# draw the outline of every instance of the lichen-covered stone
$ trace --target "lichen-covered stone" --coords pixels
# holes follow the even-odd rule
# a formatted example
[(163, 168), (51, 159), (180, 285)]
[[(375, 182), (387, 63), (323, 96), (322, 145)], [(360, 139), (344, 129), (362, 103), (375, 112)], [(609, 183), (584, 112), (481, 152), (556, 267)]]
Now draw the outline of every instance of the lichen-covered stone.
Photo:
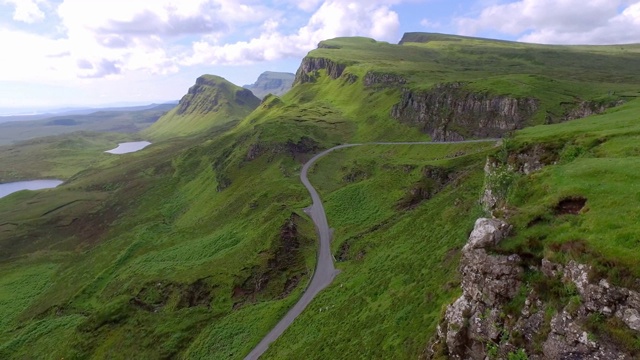
[(506, 223), (498, 219), (478, 218), (475, 223), (474, 228), (469, 237), (467, 244), (464, 246), (463, 251), (467, 251), (477, 249), (481, 249), (494, 246), (505, 237), (510, 229), (510, 226)]
[(449, 356), (453, 359), (484, 359), (486, 350), (483, 344), (487, 341), (495, 341), (500, 337), (501, 333), (500, 319), (501, 315), (500, 306), (515, 296), (520, 285), (520, 278), (522, 270), (519, 264), (521, 260), (517, 255), (503, 256), (489, 255), (486, 249), (494, 246), (507, 236), (511, 226), (501, 220), (481, 218), (477, 220), (467, 243), (462, 251), (462, 259), (460, 267), (463, 295), (447, 308), (445, 315), (444, 327), (441, 327), (441, 337), (446, 343), (449, 352)]
[(621, 359), (631, 359), (631, 356), (606, 343), (600, 343), (592, 340), (588, 333), (583, 326), (579, 324), (579, 320), (573, 317), (565, 310), (555, 315), (551, 322), (551, 330), (543, 346), (544, 359)]
[[(595, 283), (590, 282), (589, 278), (590, 266), (571, 261), (566, 265), (564, 275), (565, 279), (572, 282), (576, 287), (581, 296), (584, 306), (588, 311), (600, 313), (607, 316), (615, 314), (624, 321), (624, 317), (625, 309), (632, 309), (639, 310), (639, 308), (629, 304), (628, 300), (632, 291), (611, 285), (606, 279), (602, 279)], [(617, 310), (622, 309), (622, 311)]]
[[(516, 297), (521, 290), (521, 276), (523, 271), (520, 258), (516, 255), (492, 255), (486, 252), (508, 234), (509, 226), (502, 219), (478, 219), (467, 244), (463, 249), (460, 270), (462, 276), (461, 287), (464, 294), (448, 307), (434, 343), (444, 343), (447, 355), (453, 359), (486, 359), (488, 346), (494, 347), (498, 359), (507, 358), (510, 352), (525, 350), (530, 359), (633, 359), (631, 355), (606, 339), (599, 339), (589, 333), (585, 324), (591, 315), (619, 318), (631, 330), (640, 332), (640, 293), (612, 285), (605, 279), (590, 279), (591, 266), (570, 261), (565, 266), (543, 259), (539, 267), (532, 267), (531, 271), (541, 271), (545, 276), (575, 285), (580, 300), (569, 304), (551, 318), (550, 323), (545, 321), (545, 315), (552, 304), (546, 303), (540, 299), (534, 290), (530, 290), (519, 313), (505, 314), (506, 305)], [(517, 339), (519, 345), (513, 345)]]
[(460, 297), (450, 306), (447, 309), (445, 317), (447, 325), (445, 331), (444, 336), (447, 347), (450, 349), (449, 352), (452, 358), (457, 359), (462, 359), (464, 355), (464, 350), (467, 339), (467, 329), (466, 324), (471, 308), (469, 301), (464, 297)]
[(546, 259), (542, 259), (541, 264), (541, 270), (545, 276), (550, 277), (556, 277), (560, 274), (564, 274), (564, 269), (562, 265), (554, 263)]

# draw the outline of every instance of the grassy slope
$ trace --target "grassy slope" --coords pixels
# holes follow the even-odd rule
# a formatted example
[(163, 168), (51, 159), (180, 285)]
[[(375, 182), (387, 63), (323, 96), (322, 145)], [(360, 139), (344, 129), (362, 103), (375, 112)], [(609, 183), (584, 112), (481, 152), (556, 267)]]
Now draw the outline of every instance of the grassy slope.
[[(286, 145), (309, 137), (319, 148), (350, 141), (425, 139), (423, 135), (390, 119), (388, 111), (397, 99), (400, 89), (366, 89), (361, 82), (331, 81), (322, 71), (316, 83), (299, 85), (281, 99), (272, 98), (233, 129), (221, 127), (196, 137), (161, 142), (145, 151), (100, 164), (73, 177), (66, 185), (51, 191), (15, 194), (0, 201), (3, 223), (0, 227), (0, 240), (8, 252), (0, 264), (0, 301), (3, 305), (0, 352), (3, 358), (38, 357), (151, 358), (168, 357), (237, 359), (249, 351), (298, 297), (313, 267), (314, 229), (301, 211), (310, 202), (297, 177), (301, 164), (311, 154), (287, 152)], [(349, 149), (321, 160), (311, 180), (319, 185), (335, 235), (334, 250), (346, 260), (338, 265), (343, 271), (334, 283), (272, 348), (266, 357), (349, 358), (364, 357), (416, 358), (434, 331), (443, 306), (457, 296), (457, 253), (480, 211), (476, 202), (483, 182), (482, 169), (486, 155), (495, 151), (480, 144), (451, 146)], [(268, 268), (269, 259), (277, 250), (281, 227), (293, 213), (301, 214), (299, 259), (284, 271), (271, 274), (269, 285), (242, 304), (234, 293), (236, 288)], [(453, 169), (461, 176), (432, 199), (411, 210), (398, 211), (397, 206), (420, 179), (420, 168), (429, 163)], [(574, 123), (541, 129), (532, 139), (554, 138), (554, 129), (577, 137), (581, 127)], [(611, 130), (634, 120), (635, 102), (611, 115)], [(198, 279), (211, 291), (211, 299), (195, 306), (184, 306), (183, 300), (198, 290)], [(301, 282), (290, 296), (280, 299), (287, 280), (301, 275)], [(624, 137), (606, 144), (619, 153), (631, 151)], [(267, 150), (253, 162), (246, 159), (250, 149), (258, 143)], [(130, 303), (135, 297), (157, 306), (157, 311), (147, 311)], [(359, 170), (369, 175), (354, 182), (344, 182), (344, 176)], [(38, 207), (15, 211), (15, 205), (37, 202)], [(406, 46), (420, 55), (425, 45)], [(221, 192), (215, 189), (228, 179), (232, 183)], [(391, 56), (384, 50), (373, 59)], [(357, 66), (347, 70), (366, 72)]]
[[(192, 356), (235, 358), (247, 352), (299, 296), (301, 287), (285, 300), (275, 300), (286, 277), (271, 280), (273, 287), (256, 297), (265, 301), (233, 311), (233, 288), (250, 275), (253, 264), (260, 265), (289, 213), (298, 212), (310, 201), (296, 176), (301, 164), (287, 155), (263, 156), (251, 162), (243, 160), (247, 149), (246, 133), (237, 129), (238, 134), (208, 136), (217, 140), (183, 140), (200, 144), (182, 151), (182, 140), (160, 143), (146, 151), (84, 172), (59, 189), (35, 194), (21, 193), (0, 200), (0, 207), (13, 208), (13, 204), (38, 201), (39, 207), (29, 209), (45, 216), (36, 221), (24, 212), (8, 212), (7, 222), (14, 223), (0, 233), (19, 245), (10, 247), (14, 258), (1, 267), (7, 277), (16, 277), (20, 281), (29, 281), (30, 269), (37, 263), (52, 269), (42, 275), (41, 281), (53, 283), (21, 301), (13, 303), (11, 312), (3, 328), (12, 335), (0, 349), (5, 354), (34, 353), (26, 344), (57, 340), (70, 345), (56, 349), (59, 356), (94, 354), (97, 358), (127, 356), (133, 353), (154, 357), (185, 351)], [(159, 315), (152, 316), (130, 305), (128, 301), (142, 290), (158, 282), (184, 288), (198, 279), (205, 279), (217, 289), (210, 307), (179, 308), (174, 304), (163, 307)], [(91, 242), (69, 235), (84, 231), (81, 223), (73, 223), (72, 218), (83, 218), (82, 213), (91, 213), (107, 222), (108, 228), (87, 235), (94, 237)], [(219, 193), (215, 191), (217, 181), (211, 163), (231, 149), (229, 165), (216, 168), (233, 179), (232, 186)], [(303, 248), (307, 277), (313, 265), (313, 228), (305, 221), (300, 224), (306, 241)], [(30, 236), (54, 224), (73, 224), (68, 233), (58, 230), (34, 244)], [(255, 131), (259, 134), (278, 132), (279, 125), (266, 123)], [(163, 348), (129, 335), (135, 330), (138, 335), (164, 341)], [(415, 162), (434, 155), (418, 151), (408, 158)], [(336, 135), (317, 142), (330, 144), (345, 139)], [(110, 353), (108, 347), (126, 348), (117, 355)], [(74, 201), (92, 196), (104, 202)], [(169, 298), (181, 297), (181, 291), (170, 292)], [(50, 210), (74, 202), (61, 211)], [(459, 149), (449, 148), (445, 152), (452, 153)], [(33, 254), (26, 257), (14, 257), (22, 254)]]
[[(509, 145), (514, 149), (533, 143), (544, 143), (556, 146), (560, 159), (556, 165), (550, 166), (535, 175), (518, 179), (510, 193), (509, 204), (518, 210), (512, 220), (516, 225), (517, 235), (503, 244), (506, 249), (519, 249), (545, 255), (562, 262), (574, 259), (595, 264), (616, 283), (636, 288), (635, 279), (640, 277), (640, 268), (637, 253), (640, 228), (634, 220), (639, 214), (637, 205), (639, 185), (638, 170), (640, 165), (640, 148), (636, 142), (640, 133), (640, 101), (633, 101), (606, 114), (555, 126), (543, 126), (526, 129), (518, 133)], [(587, 199), (586, 207), (579, 216), (566, 215), (556, 216), (553, 209), (562, 199), (568, 197), (583, 197)], [(575, 250), (570, 247), (561, 252), (556, 252), (560, 244), (571, 243), (576, 245)], [(543, 243), (541, 248), (533, 248), (532, 243), (536, 238)], [(526, 226), (538, 216), (541, 220), (538, 225)]]
[[(10, 212), (2, 219), (15, 224), (21, 231), (0, 232), (19, 244), (11, 247), (13, 260), (4, 262), (0, 270), (15, 284), (38, 281), (47, 283), (11, 304), (1, 331), (12, 334), (0, 348), (3, 355), (39, 354), (27, 344), (53, 337), (69, 345), (59, 347), (56, 354), (83, 356), (87, 351), (98, 357), (127, 357), (133, 354), (148, 357), (165, 356), (180, 350), (208, 323), (215, 324), (231, 311), (236, 300), (232, 299), (233, 289), (250, 276), (253, 266), (263, 263), (286, 218), (303, 207), (297, 203), (308, 201), (295, 178), (282, 178), (282, 171), (298, 165), (285, 158), (273, 163), (258, 161), (243, 168), (244, 174), (265, 174), (261, 176), (244, 176), (223, 193), (215, 193), (215, 177), (211, 172), (209, 152), (219, 150), (220, 143), (206, 142), (175, 158), (175, 151), (184, 145), (163, 144), (146, 154), (134, 154), (118, 163), (89, 171), (54, 191), (16, 194), (1, 200), (3, 209), (24, 202), (38, 201), (42, 206), (30, 209), (43, 214), (58, 206), (56, 198), (68, 201), (94, 193), (109, 195), (108, 199), (91, 210), (111, 222), (103, 233), (94, 234), (99, 239), (78, 239), (59, 230), (51, 234), (37, 252), (32, 251), (33, 237), (19, 235), (22, 231), (32, 235), (40, 228), (52, 223), (70, 222), (67, 217), (82, 217), (72, 207), (36, 220), (18, 219), (20, 212)], [(246, 337), (234, 351), (247, 351), (280, 316), (297, 296), (250, 311), (258, 326), (248, 320), (241, 328)], [(128, 299), (159, 281), (172, 286), (167, 292), (170, 299), (157, 316), (131, 306)], [(204, 279), (216, 289), (209, 307), (201, 306), (182, 308), (175, 303), (196, 279)], [(300, 249), (307, 268), (312, 266), (313, 252), (312, 227), (304, 220), (299, 226), (304, 240)], [(270, 279), (270, 286), (256, 299), (276, 297), (287, 277)], [(42, 263), (48, 270), (35, 279), (31, 268)], [(137, 334), (156, 340), (140, 341), (140, 337), (130, 338), (134, 328)], [(116, 355), (110, 353), (112, 347), (127, 348)], [(2, 286), (3, 293), (10, 294), (14, 288)], [(166, 342), (160, 347), (155, 346), (157, 338)], [(37, 315), (38, 321), (22, 322)], [(33, 255), (26, 257), (15, 257), (26, 252)], [(252, 199), (257, 203), (257, 207), (249, 208)]]
[[(427, 338), (433, 334), (443, 306), (458, 294), (457, 257), (475, 218), (482, 214), (476, 203), (482, 182), (482, 161), (493, 144), (471, 145), (440, 145), (426, 146), (368, 147), (344, 150), (321, 160), (314, 170), (312, 181), (320, 186), (321, 194), (325, 200), (329, 223), (335, 228), (334, 250), (340, 260), (338, 267), (342, 271), (332, 286), (323, 292), (313, 304), (269, 351), (265, 358), (279, 359), (300, 356), (308, 359), (399, 358), (416, 358), (422, 351)], [(412, 186), (421, 180), (421, 170), (424, 165), (434, 165), (456, 170), (456, 180), (433, 198), (410, 210), (398, 210), (398, 205)], [(343, 179), (355, 170), (367, 173), (365, 179), (352, 183)], [(447, 157), (469, 153), (458, 158)]]
[(395, 104), (398, 90), (392, 89), (382, 91), (364, 88), (361, 79), (352, 84), (341, 81), (334, 81), (324, 74), (313, 84), (299, 84), (281, 98), (274, 97), (267, 98), (260, 107), (240, 123), (238, 131), (253, 129), (258, 132), (258, 141), (279, 142), (290, 140), (295, 142), (310, 133), (312, 137), (332, 145), (349, 141), (358, 142), (381, 140), (393, 141), (398, 140), (413, 141), (428, 140), (427, 136), (415, 129), (397, 122), (390, 118), (388, 110)]

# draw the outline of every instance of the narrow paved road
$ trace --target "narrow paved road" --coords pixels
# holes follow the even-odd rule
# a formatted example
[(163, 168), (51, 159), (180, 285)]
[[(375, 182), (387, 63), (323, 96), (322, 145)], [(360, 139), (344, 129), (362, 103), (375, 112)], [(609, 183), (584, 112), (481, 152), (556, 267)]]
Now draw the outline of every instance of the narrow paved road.
[(494, 142), (498, 139), (487, 139), (483, 140), (473, 140), (453, 142), (380, 142), (357, 144), (346, 144), (337, 146), (324, 151), (316, 155), (303, 166), (300, 177), (301, 181), (310, 193), (312, 200), (312, 205), (305, 210), (314, 223), (319, 237), (319, 249), (316, 268), (311, 281), (301, 298), (278, 323), (245, 358), (245, 360), (257, 360), (268, 348), (271, 343), (278, 339), (281, 334), (285, 331), (310, 303), (317, 294), (331, 283), (338, 272), (335, 268), (330, 248), (331, 233), (322, 202), (319, 195), (308, 179), (308, 171), (317, 160), (335, 150), (351, 147), (366, 145), (418, 145), (460, 143)]

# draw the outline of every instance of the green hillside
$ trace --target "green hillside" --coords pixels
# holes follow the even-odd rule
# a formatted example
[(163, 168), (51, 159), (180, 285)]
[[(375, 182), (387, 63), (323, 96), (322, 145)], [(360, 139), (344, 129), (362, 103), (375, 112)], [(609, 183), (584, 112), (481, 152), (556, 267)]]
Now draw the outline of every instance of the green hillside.
[(197, 134), (215, 127), (239, 121), (245, 117), (260, 104), (260, 100), (248, 90), (239, 87), (218, 76), (212, 75), (203, 75), (196, 80), (196, 84), (190, 88), (188, 93), (182, 98), (177, 106), (162, 117), (147, 130), (143, 134), (156, 139)]
[[(526, 269), (537, 267), (542, 258), (565, 264), (573, 259), (594, 265), (594, 275), (634, 290), (640, 274), (637, 257), (639, 231), (635, 223), (637, 138), (640, 133), (640, 76), (636, 45), (596, 47), (544, 46), (430, 34), (407, 34), (399, 46), (361, 38), (325, 40), (301, 62), (293, 89), (281, 97), (270, 95), (261, 102), (221, 78), (207, 75), (198, 79), (177, 107), (142, 134), (159, 140), (141, 152), (116, 157), (99, 155), (104, 147), (120, 138), (104, 134), (55, 137), (16, 146), (12, 161), (22, 165), (38, 160), (42, 167), (14, 166), (5, 180), (55, 176), (68, 181), (56, 189), (37, 192), (17, 192), (0, 200), (0, 358), (185, 359), (242, 359), (301, 296), (314, 270), (317, 241), (313, 224), (304, 211), (311, 199), (299, 180), (301, 166), (315, 154), (336, 144), (378, 141), (415, 141), (504, 136), (501, 146), (494, 142), (416, 145), (369, 145), (339, 150), (319, 160), (309, 175), (322, 197), (330, 226), (335, 229), (332, 248), (340, 273), (262, 358), (267, 359), (413, 359), (425, 356), (446, 308), (460, 295), (461, 275), (457, 272), (462, 250), (476, 219), (488, 215), (479, 202), (484, 187), (493, 180), (484, 173), (488, 157), (507, 170), (495, 185), (501, 189), (501, 209), (495, 213), (514, 225), (514, 233), (492, 252), (522, 255)], [(590, 320), (589, 338), (616, 344), (632, 355), (640, 350), (638, 334), (605, 317)], [(543, 149), (544, 168), (526, 175), (511, 170), (532, 149)], [(545, 293), (549, 319), (577, 296), (570, 290)], [(567, 197), (586, 197), (589, 211), (560, 216), (553, 210)], [(531, 355), (542, 350), (512, 334), (519, 348)], [(544, 279), (528, 274), (525, 290), (544, 288)], [(519, 313), (525, 298), (514, 299), (507, 316)], [(483, 349), (503, 344), (481, 343)], [(75, 146), (85, 151), (69, 154)]]

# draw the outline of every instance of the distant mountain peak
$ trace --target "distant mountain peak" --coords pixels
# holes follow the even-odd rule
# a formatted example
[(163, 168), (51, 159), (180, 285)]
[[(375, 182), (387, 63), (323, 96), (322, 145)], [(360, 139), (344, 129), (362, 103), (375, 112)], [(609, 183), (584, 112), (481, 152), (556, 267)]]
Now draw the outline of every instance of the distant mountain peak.
[(250, 85), (244, 85), (243, 87), (250, 90), (256, 97), (263, 98), (270, 93), (279, 96), (284, 94), (291, 89), (295, 78), (295, 74), (282, 72), (265, 71), (260, 75), (255, 83)]
[(225, 123), (242, 119), (260, 105), (260, 100), (249, 90), (240, 87), (219, 76), (213, 75), (202, 75), (196, 79), (196, 82), (180, 100), (178, 106), (161, 118), (148, 131), (149, 136), (166, 137), (177, 135), (188, 135), (200, 132)]

